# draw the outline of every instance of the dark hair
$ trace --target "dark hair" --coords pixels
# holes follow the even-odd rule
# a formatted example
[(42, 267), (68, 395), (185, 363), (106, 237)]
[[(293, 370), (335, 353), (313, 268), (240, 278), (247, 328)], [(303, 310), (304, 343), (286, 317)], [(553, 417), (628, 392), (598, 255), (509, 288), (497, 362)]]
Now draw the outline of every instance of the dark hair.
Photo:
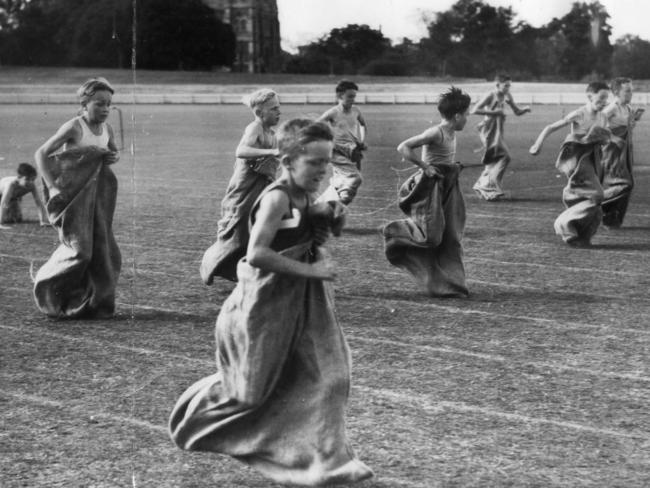
[(23, 176), (29, 178), (36, 178), (37, 174), (36, 170), (33, 166), (28, 163), (24, 162), (23, 162), (18, 165), (17, 169), (17, 173), (19, 176)]
[(499, 83), (505, 83), (503, 82), (511, 81), (511, 77), (509, 75), (505, 74), (498, 74), (495, 78), (498, 84)]
[(440, 95), (438, 103), (438, 110), (443, 117), (447, 120), (453, 118), (454, 115), (460, 113), (464, 113), (469, 107), (471, 103), (471, 99), (469, 95), (460, 89), (453, 86), (451, 86), (447, 91)]
[(340, 81), (337, 85), (335, 90), (337, 95), (339, 95), (350, 89), (356, 90), (358, 91), (359, 89), (356, 83), (353, 82), (345, 79)]
[(618, 93), (622, 87), (622, 85), (627, 84), (632, 82), (633, 81), (629, 78), (625, 77), (615, 77), (611, 82), (611, 89), (613, 93)]
[(295, 118), (284, 122), (280, 126), (277, 130), (276, 135), (280, 155), (288, 155), (292, 160), (303, 150), (305, 145), (315, 141), (333, 141), (333, 134), (329, 125), (323, 122), (317, 122), (311, 119), (305, 118)]
[(589, 93), (597, 93), (601, 90), (609, 90), (609, 86), (604, 82), (600, 81), (592, 81), (587, 85), (586, 92)]

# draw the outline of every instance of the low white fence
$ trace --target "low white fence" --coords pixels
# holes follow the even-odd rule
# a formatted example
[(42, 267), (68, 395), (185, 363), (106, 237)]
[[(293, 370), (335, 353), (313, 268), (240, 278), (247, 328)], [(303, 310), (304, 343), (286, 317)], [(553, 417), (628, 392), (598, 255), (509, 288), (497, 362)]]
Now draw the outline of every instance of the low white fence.
[[(242, 94), (224, 93), (117, 93), (112, 100), (116, 104), (208, 104), (215, 105), (242, 104)], [(437, 94), (429, 93), (404, 92), (400, 93), (379, 92), (375, 93), (357, 93), (356, 104), (437, 104)], [(0, 104), (78, 104), (76, 96), (70, 94), (50, 93), (0, 93)], [(538, 104), (577, 105), (585, 103), (586, 97), (584, 93), (571, 92), (563, 93), (548, 92), (526, 93), (515, 92), (514, 95), (518, 104)], [(285, 93), (280, 95), (281, 104), (335, 104), (335, 99), (331, 93)], [(648, 105), (650, 98), (650, 93), (634, 93), (633, 103), (637, 105)], [(485, 93), (469, 93), (473, 101), (477, 100)]]

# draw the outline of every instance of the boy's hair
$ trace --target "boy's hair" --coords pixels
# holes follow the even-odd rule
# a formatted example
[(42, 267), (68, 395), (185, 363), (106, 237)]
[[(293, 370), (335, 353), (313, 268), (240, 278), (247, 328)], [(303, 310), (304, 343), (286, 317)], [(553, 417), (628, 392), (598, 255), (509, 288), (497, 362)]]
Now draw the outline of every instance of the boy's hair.
[(37, 174), (36, 170), (33, 166), (28, 163), (24, 162), (23, 162), (18, 165), (17, 169), (17, 173), (19, 176), (23, 176), (29, 178), (36, 178)]
[(294, 118), (282, 123), (276, 132), (276, 137), (279, 151), (281, 156), (287, 155), (292, 160), (296, 158), (299, 153), (303, 151), (305, 145), (315, 141), (333, 141), (333, 134), (329, 125), (323, 122), (319, 122), (306, 118)]
[(613, 93), (617, 93), (621, 90), (622, 86), (622, 85), (627, 84), (632, 82), (633, 81), (629, 78), (625, 77), (615, 77), (611, 82), (611, 90)]
[(448, 120), (452, 118), (456, 114), (465, 112), (469, 107), (471, 103), (471, 99), (469, 95), (460, 89), (452, 86), (447, 91), (440, 95), (438, 103), (438, 110), (443, 117)]
[(244, 104), (254, 111), (258, 107), (262, 105), (270, 100), (275, 97), (277, 97), (277, 93), (271, 89), (267, 88), (259, 89), (248, 95), (244, 96), (242, 100)]
[(104, 90), (108, 91), (112, 94), (114, 94), (114, 90), (110, 84), (105, 78), (101, 77), (92, 78), (83, 83), (77, 91), (77, 96), (79, 97), (81, 105), (84, 106), (88, 103), (89, 100), (97, 91)]
[(358, 91), (359, 89), (357, 84), (349, 80), (340, 80), (335, 89), (337, 96), (342, 94), (346, 91), (351, 89), (356, 90)]
[(496, 82), (499, 83), (503, 83), (509, 81), (511, 81), (511, 77), (509, 75), (505, 74), (498, 74), (495, 78)]
[(588, 84), (586, 89), (586, 93), (590, 94), (594, 94), (599, 92), (601, 90), (608, 90), (610, 89), (608, 85), (604, 82), (600, 81), (593, 81)]

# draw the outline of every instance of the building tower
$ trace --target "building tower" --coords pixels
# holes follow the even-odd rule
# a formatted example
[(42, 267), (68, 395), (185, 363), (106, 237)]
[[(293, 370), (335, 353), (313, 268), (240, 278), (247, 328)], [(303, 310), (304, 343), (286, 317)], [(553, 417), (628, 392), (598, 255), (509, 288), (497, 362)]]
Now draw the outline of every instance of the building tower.
[(223, 22), (231, 25), (236, 36), (237, 43), (235, 64), (233, 66), (234, 71), (257, 73), (276, 72), (281, 69), (281, 62), (280, 33), (276, 0), (202, 0), (205, 4), (214, 10), (218, 18)]

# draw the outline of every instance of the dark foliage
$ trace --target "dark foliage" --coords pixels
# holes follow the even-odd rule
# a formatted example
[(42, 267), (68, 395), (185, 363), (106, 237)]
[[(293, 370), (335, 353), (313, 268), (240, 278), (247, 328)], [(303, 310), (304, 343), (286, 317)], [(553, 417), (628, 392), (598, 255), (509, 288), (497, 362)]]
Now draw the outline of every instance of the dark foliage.
[[(130, 0), (34, 0), (17, 4), (8, 0), (0, 1), (0, 63), (11, 65), (77, 66), (123, 68), (131, 65), (133, 41), (133, 23), (134, 3)], [(172, 0), (139, 0), (136, 4), (136, 65), (142, 68), (159, 69), (209, 70), (215, 67), (233, 65), (235, 53), (235, 37), (231, 27), (221, 22), (212, 10), (200, 0), (186, 0), (179, 2)]]
[[(287, 62), (285, 70), (292, 73), (404, 75), (421, 75), (493, 78), (496, 73), (506, 72), (517, 79), (537, 79), (541, 78), (562, 79), (607, 78), (611, 73), (613, 48), (610, 42), (611, 28), (608, 24), (609, 15), (599, 2), (575, 2), (568, 14), (540, 28), (535, 28), (524, 22), (515, 23), (516, 12), (511, 8), (495, 7), (482, 0), (458, 0), (449, 10), (435, 13), (428, 25), (428, 36), (416, 44), (405, 39), (402, 44), (392, 46), (379, 31), (375, 31), (367, 26), (349, 25), (341, 29), (334, 29), (320, 40), (299, 48), (299, 52)], [(643, 50), (641, 44), (637, 42), (620, 50), (618, 57), (619, 65), (628, 64), (626, 56), (636, 58)]]

